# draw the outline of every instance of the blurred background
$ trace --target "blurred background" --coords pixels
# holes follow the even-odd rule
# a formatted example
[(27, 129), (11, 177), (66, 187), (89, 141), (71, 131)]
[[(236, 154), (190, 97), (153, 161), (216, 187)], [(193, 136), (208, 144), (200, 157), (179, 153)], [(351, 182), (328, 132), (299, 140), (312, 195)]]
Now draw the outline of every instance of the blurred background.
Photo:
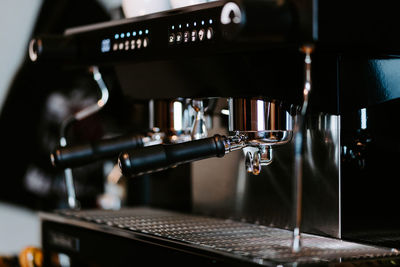
[[(0, 5), (0, 145), (2, 156), (0, 161), (2, 172), (0, 180), (0, 255), (14, 255), (27, 245), (40, 246), (40, 225), (37, 212), (66, 208), (66, 191), (62, 172), (53, 169), (49, 159), (50, 152), (59, 144), (61, 123), (75, 112), (97, 101), (98, 90), (90, 74), (85, 72), (63, 71), (56, 67), (34, 67), (28, 57), (28, 44), (32, 36), (48, 34), (61, 34), (68, 28), (100, 22), (125, 18), (206, 2), (206, 0), (1, 0)], [(143, 119), (135, 117), (135, 109), (143, 108), (142, 103), (124, 103), (118, 85), (107, 72), (112, 73), (112, 69), (103, 71), (104, 78), (110, 90), (110, 100), (106, 108), (99, 113), (76, 124), (68, 131), (69, 142), (77, 143), (104, 138), (104, 133), (115, 135), (140, 128)], [(113, 162), (107, 165), (102, 162), (93, 164), (82, 169), (78, 168), (74, 169), (75, 186), (82, 205), (87, 208), (98, 206), (98, 202), (105, 190), (105, 181), (93, 177), (101, 177), (112, 168)]]

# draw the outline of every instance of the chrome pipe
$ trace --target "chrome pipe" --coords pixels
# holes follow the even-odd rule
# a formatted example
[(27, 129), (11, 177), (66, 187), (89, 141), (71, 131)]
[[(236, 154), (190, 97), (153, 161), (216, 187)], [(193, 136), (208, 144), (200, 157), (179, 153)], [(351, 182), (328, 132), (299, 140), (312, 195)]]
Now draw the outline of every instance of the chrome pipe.
[(204, 114), (204, 107), (203, 100), (199, 100), (193, 99), (191, 105), (196, 113), (191, 130), (191, 138), (194, 140), (205, 138), (208, 136), (208, 132), (206, 124), (206, 122)]
[(294, 226), (292, 242), (292, 252), (297, 253), (301, 251), (301, 233), (302, 211), (302, 197), (303, 189), (302, 191), (303, 179), (303, 153), (305, 141), (306, 126), (305, 119), (308, 110), (309, 98), (311, 90), (311, 54), (313, 49), (309, 45), (302, 48), (305, 55), (304, 61), (305, 71), (305, 81), (303, 91), (303, 105), (297, 118), (294, 129), (295, 135), (295, 149), (294, 153), (295, 157), (294, 166), (294, 214)]
[[(89, 70), (91, 73), (100, 90), (101, 95), (99, 100), (94, 104), (87, 107), (77, 112), (64, 120), (61, 126), (60, 134), (60, 138), (59, 142), (61, 147), (67, 147), (67, 138), (66, 138), (69, 127), (76, 121), (80, 121), (96, 113), (101, 110), (108, 101), (109, 97), (109, 92), (107, 87), (97, 66), (92, 66)], [(77, 201), (76, 194), (72, 172), (72, 168), (65, 168), (64, 172), (68, 201), (68, 205), (71, 209), (75, 209), (79, 208), (79, 202)]]

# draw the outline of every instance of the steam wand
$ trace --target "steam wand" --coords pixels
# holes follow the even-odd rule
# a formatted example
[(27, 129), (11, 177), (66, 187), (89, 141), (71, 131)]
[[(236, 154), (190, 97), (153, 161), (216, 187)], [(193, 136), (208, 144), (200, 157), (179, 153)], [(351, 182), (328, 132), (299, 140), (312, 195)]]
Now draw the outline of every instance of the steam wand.
[(309, 95), (311, 91), (311, 55), (313, 48), (310, 46), (303, 46), (302, 50), (305, 54), (305, 82), (303, 92), (303, 105), (301, 109), (300, 114), (295, 121), (294, 130), (294, 143), (295, 149), (294, 153), (295, 157), (294, 166), (294, 215), (295, 223), (293, 232), (292, 247), (292, 252), (296, 253), (301, 251), (301, 246), (301, 229), (300, 231), (302, 216), (302, 194), (303, 172), (302, 168), (303, 162), (304, 135), (305, 131), (306, 131), (305, 118), (307, 111), (309, 100)]
[[(92, 66), (89, 70), (92, 74), (94, 79), (99, 87), (101, 92), (101, 97), (96, 103), (81, 110), (64, 120), (61, 126), (60, 135), (60, 147), (67, 147), (67, 141), (66, 137), (68, 129), (74, 122), (80, 121), (101, 110), (107, 102), (109, 97), (108, 87), (105, 84), (101, 74), (97, 66)], [(68, 199), (68, 204), (71, 209), (79, 209), (79, 204), (76, 198), (76, 194), (75, 189), (72, 172), (72, 168), (65, 168), (64, 173), (66, 186)], [(54, 158), (51, 158), (52, 162), (54, 162)]]

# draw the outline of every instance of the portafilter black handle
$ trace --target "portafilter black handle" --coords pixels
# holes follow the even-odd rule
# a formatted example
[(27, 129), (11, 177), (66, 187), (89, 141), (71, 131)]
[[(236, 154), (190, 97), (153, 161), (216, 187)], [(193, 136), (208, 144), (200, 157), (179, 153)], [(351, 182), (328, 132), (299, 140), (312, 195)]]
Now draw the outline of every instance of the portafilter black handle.
[(223, 157), (225, 154), (225, 143), (226, 137), (218, 135), (212, 137), (176, 144), (164, 144), (145, 147), (121, 153), (119, 157), (119, 165), (124, 176), (130, 177), (158, 171), (165, 169), (181, 164), (211, 157)]
[(51, 161), (54, 167), (68, 168), (80, 166), (100, 160), (118, 156), (122, 152), (131, 149), (138, 148), (143, 146), (143, 136), (139, 135), (129, 136), (118, 137), (100, 140), (100, 141), (87, 144), (57, 148), (51, 155)]

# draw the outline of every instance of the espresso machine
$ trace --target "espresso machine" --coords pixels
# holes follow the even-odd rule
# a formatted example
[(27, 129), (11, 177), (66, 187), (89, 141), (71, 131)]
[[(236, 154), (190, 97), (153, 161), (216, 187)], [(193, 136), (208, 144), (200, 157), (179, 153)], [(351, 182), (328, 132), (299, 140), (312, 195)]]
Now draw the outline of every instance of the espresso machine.
[[(80, 209), (71, 201), (70, 209), (41, 214), (44, 261), (46, 266), (125, 266), (143, 262), (152, 265), (169, 263), (208, 266), (295, 266), (400, 265), (400, 222), (397, 215), (398, 208), (396, 160), (400, 147), (393, 128), (397, 123), (396, 108), (399, 104), (398, 74), (400, 41), (396, 33), (396, 1), (384, 1), (374, 4), (308, 0), (277, 1), (269, 0), (222, 0), (138, 17), (68, 29), (62, 36), (37, 36), (30, 42), (29, 53), (34, 64), (62, 64), (83, 69), (94, 65), (98, 79), (102, 68), (112, 68), (126, 98), (148, 101), (149, 126), (139, 135), (125, 139), (106, 140), (83, 147), (65, 145), (56, 149), (52, 156), (53, 164), (66, 169), (105, 157), (113, 157), (122, 177), (130, 181), (151, 180), (151, 186), (136, 186), (133, 195), (146, 191), (148, 201), (139, 201), (117, 210)], [(70, 181), (69, 198), (74, 198), (72, 178), (66, 174), (66, 182)]]

